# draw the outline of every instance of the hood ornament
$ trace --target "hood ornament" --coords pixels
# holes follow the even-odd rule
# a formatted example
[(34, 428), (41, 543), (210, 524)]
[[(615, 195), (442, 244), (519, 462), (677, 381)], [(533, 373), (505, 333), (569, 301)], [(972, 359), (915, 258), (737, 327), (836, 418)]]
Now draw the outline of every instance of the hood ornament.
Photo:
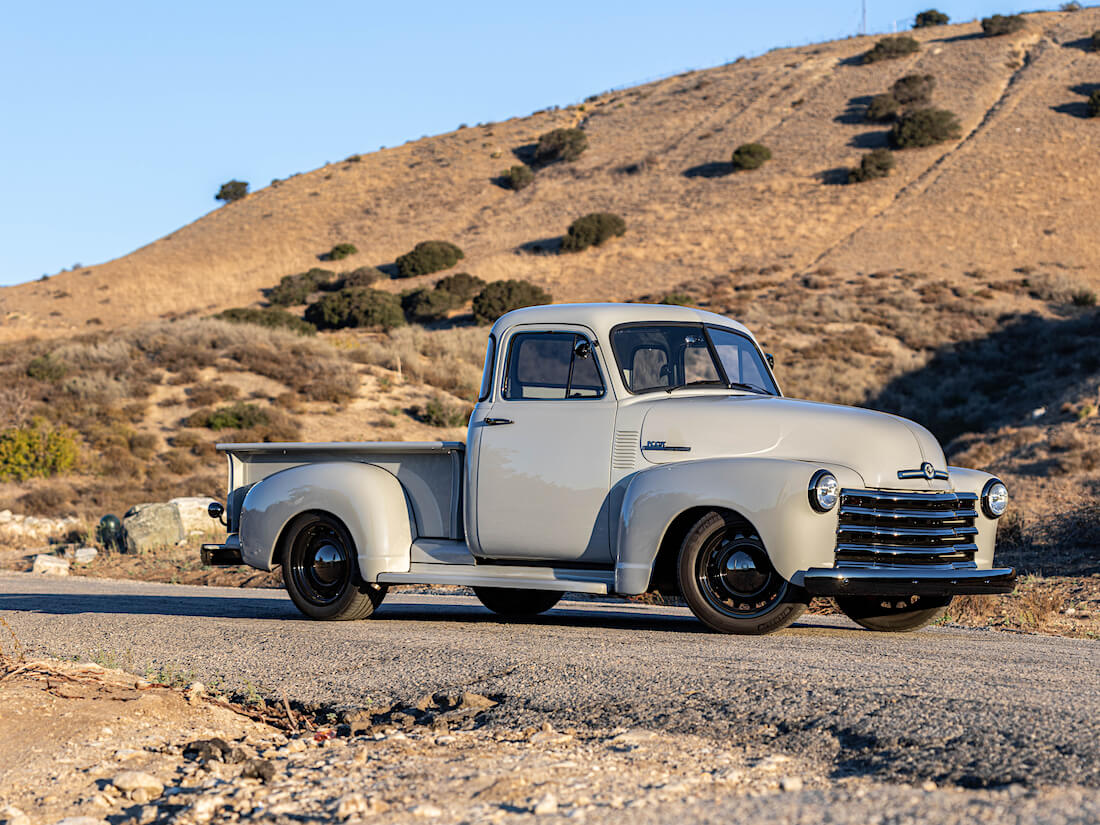
[(932, 463), (925, 461), (918, 469), (908, 470), (899, 470), (896, 475), (900, 479), (907, 479), (924, 478), (928, 480), (946, 480), (950, 477), (946, 470), (936, 470)]

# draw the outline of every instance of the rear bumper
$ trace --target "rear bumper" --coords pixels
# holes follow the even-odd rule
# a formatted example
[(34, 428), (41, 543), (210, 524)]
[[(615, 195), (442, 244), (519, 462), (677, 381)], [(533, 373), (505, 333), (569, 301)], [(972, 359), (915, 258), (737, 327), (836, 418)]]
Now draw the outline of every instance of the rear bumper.
[(1014, 568), (977, 569), (973, 568), (849, 568), (812, 568), (805, 573), (804, 586), (812, 595), (829, 596), (857, 595), (862, 596), (902, 596), (913, 595), (942, 596), (972, 594), (990, 594), (1009, 593), (1014, 589), (1017, 577)]
[(203, 544), (200, 551), (202, 563), (209, 566), (238, 566), (244, 564), (241, 553), (239, 538), (236, 534), (229, 536), (225, 544)]

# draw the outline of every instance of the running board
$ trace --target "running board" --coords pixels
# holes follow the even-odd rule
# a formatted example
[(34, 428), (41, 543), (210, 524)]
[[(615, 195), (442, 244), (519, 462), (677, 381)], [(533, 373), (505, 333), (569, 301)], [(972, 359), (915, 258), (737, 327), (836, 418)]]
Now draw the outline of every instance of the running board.
[(578, 592), (596, 594), (607, 594), (614, 591), (614, 571), (502, 565), (441, 564), (412, 562), (409, 572), (389, 572), (378, 574), (377, 581), (384, 584), (430, 584)]

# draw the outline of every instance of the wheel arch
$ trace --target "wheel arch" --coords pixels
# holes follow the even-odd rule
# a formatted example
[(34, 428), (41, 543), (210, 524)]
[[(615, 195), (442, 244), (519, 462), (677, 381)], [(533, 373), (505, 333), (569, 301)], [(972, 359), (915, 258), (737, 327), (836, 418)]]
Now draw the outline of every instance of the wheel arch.
[(756, 528), (749, 519), (730, 507), (700, 505), (691, 507), (676, 515), (667, 526), (658, 545), (657, 553), (653, 563), (649, 586), (648, 590), (655, 590), (663, 594), (679, 595), (679, 589), (677, 571), (678, 556), (684, 540), (697, 522), (710, 512), (718, 512), (729, 518), (740, 520), (756, 533)]

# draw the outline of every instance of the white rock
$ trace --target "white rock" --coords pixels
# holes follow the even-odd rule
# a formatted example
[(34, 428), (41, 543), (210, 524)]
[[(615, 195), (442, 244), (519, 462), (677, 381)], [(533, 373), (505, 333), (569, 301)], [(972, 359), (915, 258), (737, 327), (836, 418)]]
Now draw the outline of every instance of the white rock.
[(55, 823), (55, 825), (108, 825), (106, 821), (100, 818), (89, 816), (75, 816), (71, 817), (67, 817)]
[(783, 791), (792, 792), (802, 790), (803, 786), (803, 781), (800, 777), (794, 776), (785, 776), (780, 781), (780, 786)]
[(0, 511), (0, 523), (5, 523), (9, 522), (13, 519), (13, 515), (11, 510), (7, 509)]
[(1035, 409), (1031, 412), (1031, 416), (1034, 420), (1042, 417), (1047, 413), (1045, 407), (1040, 407)]
[(34, 573), (46, 575), (67, 576), (69, 572), (69, 562), (62, 558), (52, 555), (44, 554), (40, 554), (35, 556), (32, 569)]
[(533, 813), (537, 815), (545, 815), (556, 814), (558, 811), (558, 802), (553, 794), (548, 793), (535, 801), (532, 808)]
[[(21, 809), (8, 805), (0, 809), (0, 820), (10, 825), (30, 825), (30, 819)], [(6, 513), (10, 516), (10, 511), (3, 511)]]
[(420, 818), (433, 818), (442, 816), (443, 811), (436, 806), (429, 804), (420, 804), (411, 808), (409, 812), (414, 816)]
[(652, 731), (633, 729), (622, 733), (612, 738), (611, 742), (618, 745), (628, 745), (635, 746), (650, 743), (657, 739), (657, 734)]
[(207, 821), (212, 817), (217, 808), (221, 807), (225, 801), (221, 795), (202, 796), (191, 805), (190, 812), (197, 821)]
[(178, 512), (183, 529), (185, 535), (196, 533), (205, 534), (220, 528), (224, 531), (219, 522), (209, 517), (207, 507), (216, 500), (209, 497), (181, 497), (172, 499), (168, 502), (175, 506)]
[(71, 554), (72, 560), (79, 564), (87, 564), (94, 560), (98, 554), (97, 548), (91, 547), (79, 547), (74, 549)]
[(160, 780), (150, 774), (139, 771), (125, 771), (115, 776), (111, 784), (129, 798), (139, 804), (143, 804), (160, 796), (164, 789)]
[(537, 732), (531, 736), (529, 741), (534, 744), (560, 744), (568, 742), (574, 738), (569, 734), (556, 731), (552, 730), (542, 730)]

